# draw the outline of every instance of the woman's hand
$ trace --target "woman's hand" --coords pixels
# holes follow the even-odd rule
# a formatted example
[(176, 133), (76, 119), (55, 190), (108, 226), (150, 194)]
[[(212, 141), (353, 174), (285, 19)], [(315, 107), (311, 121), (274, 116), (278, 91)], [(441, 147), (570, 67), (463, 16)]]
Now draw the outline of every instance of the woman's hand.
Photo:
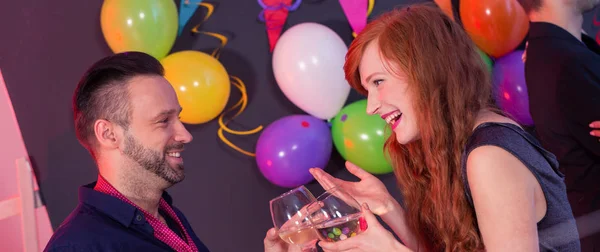
[(339, 187), (353, 197), (360, 203), (366, 202), (371, 208), (375, 214), (382, 215), (388, 212), (395, 207), (396, 201), (390, 194), (385, 186), (379, 179), (353, 164), (349, 162), (346, 162), (346, 167), (348, 171), (359, 178), (360, 182), (351, 182), (335, 178), (321, 169), (311, 168), (310, 172), (321, 185), (324, 189), (328, 190), (333, 187)]
[(367, 222), (368, 228), (363, 233), (341, 241), (331, 242), (320, 241), (318, 244), (325, 252), (336, 252), (340, 251), (349, 252), (367, 252), (374, 251), (399, 252), (410, 251), (410, 250), (397, 241), (394, 236), (381, 225), (373, 213), (369, 209), (368, 205), (365, 203), (362, 207), (363, 216)]
[(600, 138), (600, 121), (594, 121), (588, 126), (593, 129), (590, 133), (590, 135)]

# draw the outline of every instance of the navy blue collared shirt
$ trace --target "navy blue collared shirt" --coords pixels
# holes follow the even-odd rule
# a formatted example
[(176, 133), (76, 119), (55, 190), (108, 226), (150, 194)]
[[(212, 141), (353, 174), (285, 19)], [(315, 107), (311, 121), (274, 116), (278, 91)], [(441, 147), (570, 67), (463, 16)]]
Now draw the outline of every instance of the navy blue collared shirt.
[[(79, 188), (79, 204), (54, 233), (44, 251), (52, 252), (63, 251), (174, 251), (168, 245), (154, 237), (152, 226), (145, 218), (143, 213), (135, 207), (117, 198), (94, 190), (95, 182)], [(183, 213), (173, 206), (171, 197), (165, 192), (162, 197), (173, 209), (179, 218), (200, 252), (209, 252), (208, 248), (199, 240)]]

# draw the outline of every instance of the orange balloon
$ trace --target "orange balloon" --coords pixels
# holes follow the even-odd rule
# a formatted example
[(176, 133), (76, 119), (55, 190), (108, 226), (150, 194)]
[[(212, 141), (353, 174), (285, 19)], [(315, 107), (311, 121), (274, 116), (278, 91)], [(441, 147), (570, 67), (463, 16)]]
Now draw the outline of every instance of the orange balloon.
[(474, 42), (479, 48), (488, 54), (497, 58), (502, 56), (514, 50), (524, 39), (529, 29), (529, 20), (522, 6), (515, 0), (461, 0), (460, 5), (460, 15), (463, 26)]
[(452, 3), (451, 0), (434, 0), (435, 2), (441, 10), (453, 20), (454, 20), (453, 9)]

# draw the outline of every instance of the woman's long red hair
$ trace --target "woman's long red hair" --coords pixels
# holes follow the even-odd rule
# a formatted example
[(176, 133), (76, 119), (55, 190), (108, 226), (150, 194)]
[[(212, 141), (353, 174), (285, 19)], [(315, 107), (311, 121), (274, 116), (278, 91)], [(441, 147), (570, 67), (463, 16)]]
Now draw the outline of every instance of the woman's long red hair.
[(399, 186), (403, 194), (409, 227), (418, 240), (419, 244), (426, 246), (426, 251), (467, 251), (482, 250), (484, 246), (478, 230), (474, 209), (467, 202), (462, 180), (461, 156), (468, 138), (472, 132), (477, 114), (482, 108), (492, 108), (490, 75), (471, 40), (461, 27), (444, 14), (439, 8), (424, 3), (387, 12), (368, 24), (352, 43), (348, 51), (344, 68), (347, 80), (355, 89), (364, 94), (366, 90), (361, 86), (361, 78), (358, 69), (365, 48), (371, 43), (377, 43), (383, 58), (399, 68), (390, 70), (403, 72), (408, 78), (421, 139), (406, 145), (399, 144), (393, 134), (387, 141), (385, 147), (392, 163)]

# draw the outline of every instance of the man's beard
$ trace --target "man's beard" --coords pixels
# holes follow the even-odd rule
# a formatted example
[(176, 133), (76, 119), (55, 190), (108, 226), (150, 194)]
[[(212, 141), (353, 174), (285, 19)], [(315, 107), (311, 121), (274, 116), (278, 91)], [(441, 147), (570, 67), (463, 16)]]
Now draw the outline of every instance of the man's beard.
[(170, 150), (179, 150), (183, 149), (183, 144), (179, 143), (168, 146), (165, 149), (162, 153), (145, 147), (130, 134), (126, 132), (125, 146), (123, 153), (145, 169), (155, 174), (161, 178), (172, 184), (175, 184), (182, 181), (185, 177), (182, 164), (177, 164), (178, 167), (172, 168), (166, 160), (166, 153)]

